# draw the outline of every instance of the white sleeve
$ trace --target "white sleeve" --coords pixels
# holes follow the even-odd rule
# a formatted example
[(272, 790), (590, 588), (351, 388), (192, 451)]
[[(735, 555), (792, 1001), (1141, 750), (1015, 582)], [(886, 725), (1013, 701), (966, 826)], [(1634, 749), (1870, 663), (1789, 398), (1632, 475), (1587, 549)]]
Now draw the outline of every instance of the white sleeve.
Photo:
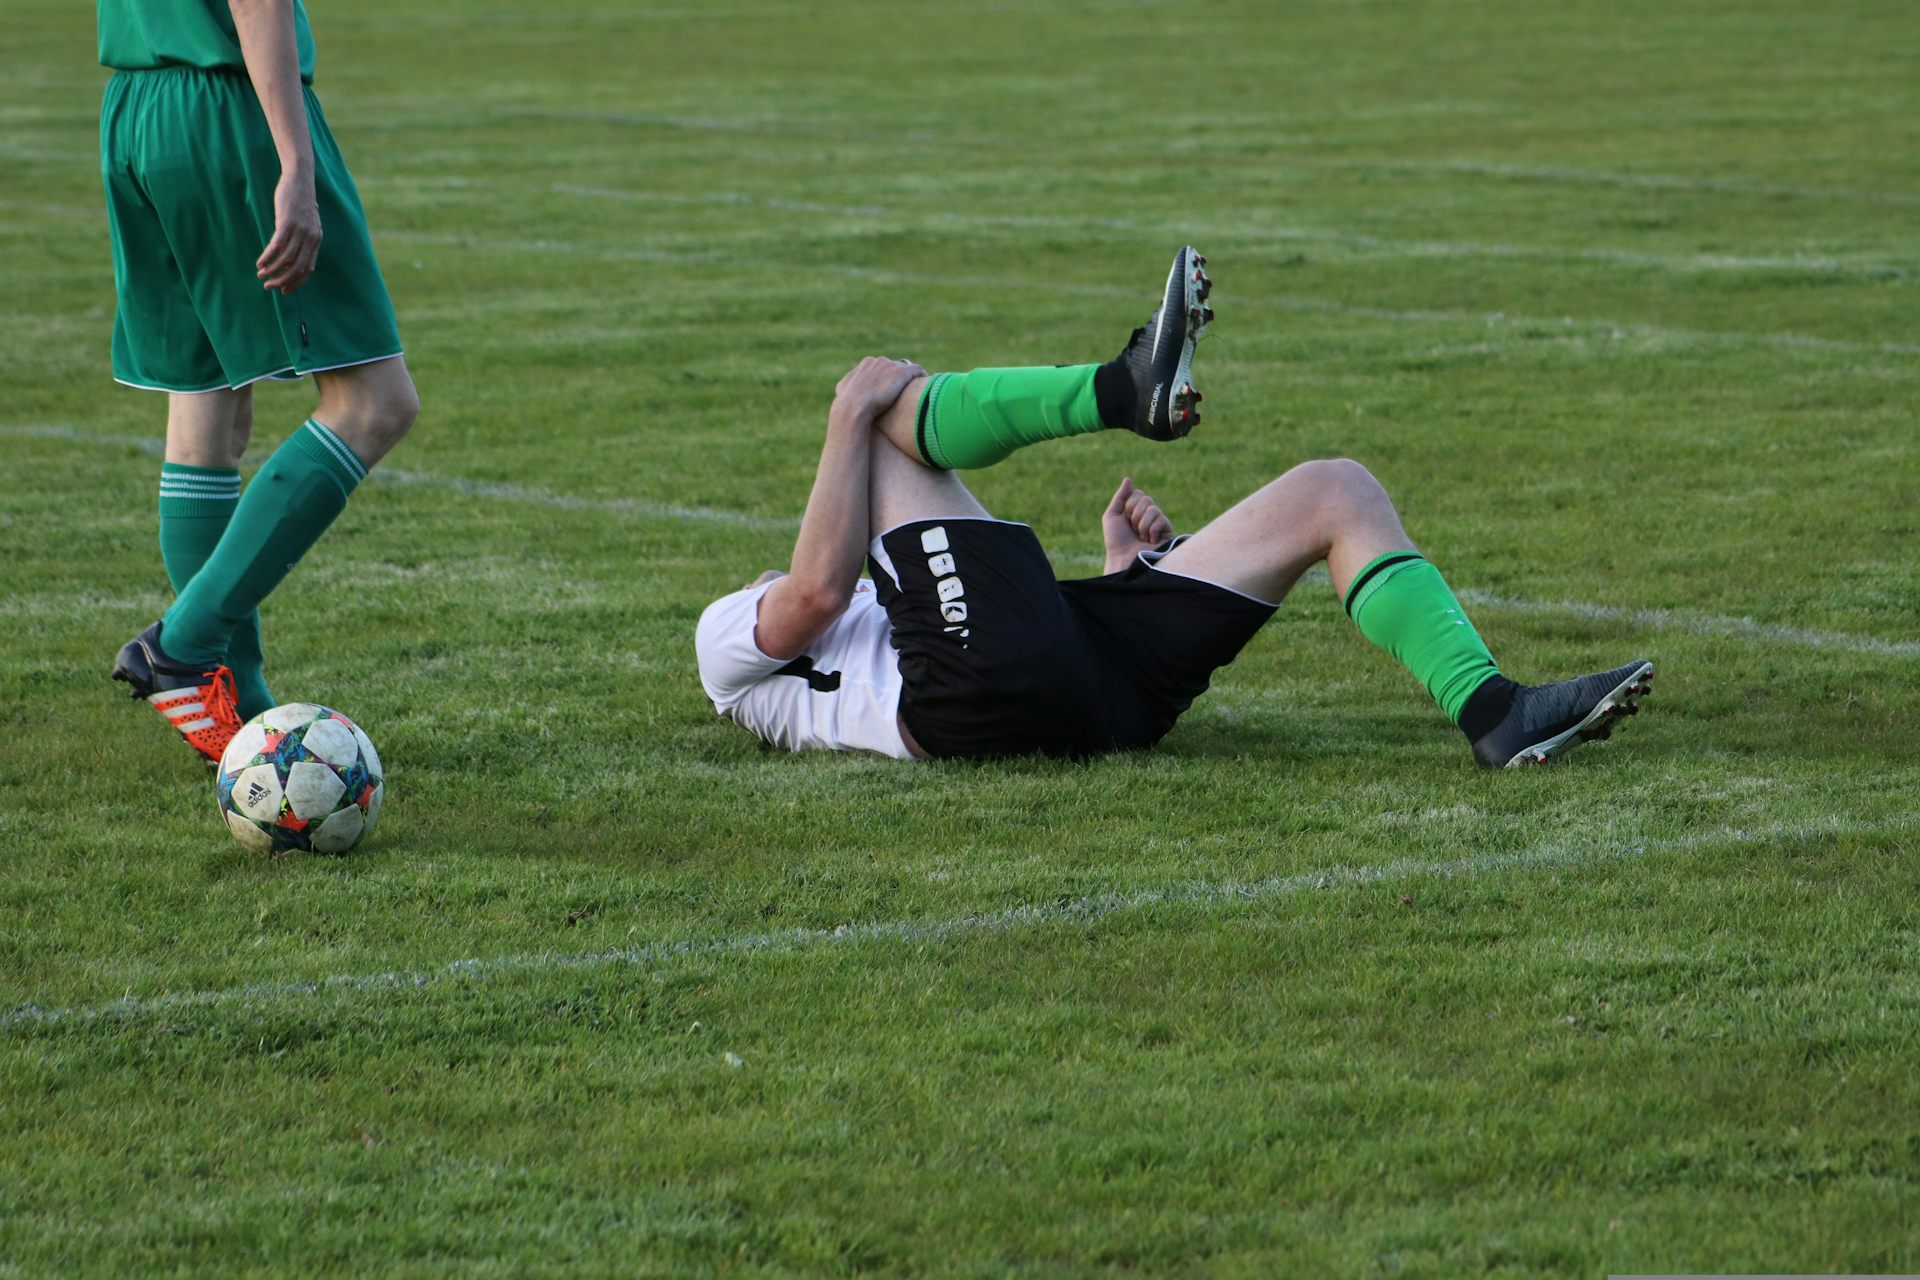
[(721, 714), (725, 715), (750, 687), (787, 664), (785, 660), (768, 656), (759, 649), (754, 638), (759, 602), (771, 583), (741, 590), (711, 603), (702, 614), (696, 630), (696, 650), (700, 677), (706, 692)]

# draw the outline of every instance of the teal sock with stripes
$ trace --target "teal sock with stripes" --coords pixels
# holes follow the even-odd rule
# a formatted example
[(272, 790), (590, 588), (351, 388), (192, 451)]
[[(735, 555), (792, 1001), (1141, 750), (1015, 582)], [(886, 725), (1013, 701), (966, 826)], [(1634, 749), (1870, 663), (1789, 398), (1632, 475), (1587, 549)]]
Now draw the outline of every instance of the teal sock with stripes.
[[(240, 497), (241, 481), (238, 469), (201, 467), (167, 462), (162, 467), (158, 507), (159, 542), (165, 568), (175, 593), (184, 588), (210, 556), (231, 520)], [(247, 719), (276, 705), (264, 678), (264, 657), (257, 609), (236, 625), (227, 649), (227, 664), (232, 669), (240, 714)]]
[(227, 659), (238, 627), (299, 561), (344, 508), (349, 495), (366, 473), (366, 465), (325, 425), (311, 418), (270, 456), (245, 489), (224, 532), (201, 568), (178, 594), (163, 620), (161, 643), (168, 656), (184, 662), (212, 662)]

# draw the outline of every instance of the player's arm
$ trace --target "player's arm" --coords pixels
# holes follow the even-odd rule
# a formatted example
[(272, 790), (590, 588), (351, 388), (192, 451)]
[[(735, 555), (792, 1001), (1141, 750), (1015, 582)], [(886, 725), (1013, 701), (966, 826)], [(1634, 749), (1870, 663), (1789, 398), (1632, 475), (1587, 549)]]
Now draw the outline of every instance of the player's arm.
[(316, 262), (322, 235), (316, 199), (313, 152), (298, 61), (293, 0), (228, 0), (243, 58), (278, 153), (281, 172), (274, 196), (275, 231), (255, 265), (264, 288), (290, 293), (308, 278)]
[(798, 656), (845, 612), (865, 560), (869, 536), (869, 496), (872, 427), (912, 380), (927, 374), (914, 363), (868, 357), (847, 374), (837, 386), (816, 478), (796, 542), (790, 573), (774, 582), (760, 599), (754, 643), (769, 657), (787, 659)]
[(1151, 497), (1135, 489), (1129, 476), (1123, 479), (1102, 515), (1101, 524), (1105, 553), (1105, 572), (1110, 574), (1126, 569), (1140, 551), (1151, 549), (1175, 535), (1170, 521)]

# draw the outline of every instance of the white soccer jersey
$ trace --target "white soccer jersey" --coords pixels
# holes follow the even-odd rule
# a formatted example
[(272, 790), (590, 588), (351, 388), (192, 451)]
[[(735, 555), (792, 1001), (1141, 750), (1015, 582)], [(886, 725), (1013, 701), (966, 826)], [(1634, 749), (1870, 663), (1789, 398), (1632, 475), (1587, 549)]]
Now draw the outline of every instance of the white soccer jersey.
[(695, 635), (700, 678), (717, 711), (772, 743), (793, 750), (867, 751), (902, 759), (914, 759), (900, 733), (897, 716), (903, 684), (887, 614), (879, 604), (871, 581), (858, 582), (848, 608), (801, 656), (790, 662), (763, 654), (753, 639), (759, 603), (771, 583), (749, 588), (718, 599), (703, 612)]

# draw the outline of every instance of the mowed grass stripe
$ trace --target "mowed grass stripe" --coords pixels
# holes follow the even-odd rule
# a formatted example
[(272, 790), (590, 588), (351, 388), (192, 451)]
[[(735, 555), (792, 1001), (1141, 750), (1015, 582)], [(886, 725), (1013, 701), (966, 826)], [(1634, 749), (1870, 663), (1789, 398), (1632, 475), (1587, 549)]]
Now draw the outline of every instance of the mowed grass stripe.
[[(1027, 232), (1036, 230), (1128, 233), (1176, 242), (1191, 240), (1206, 246), (1329, 246), (1349, 250), (1351, 258), (1372, 260), (1507, 259), (1590, 264), (1684, 274), (1715, 273), (1771, 274), (1904, 282), (1916, 278), (1913, 267), (1903, 262), (1782, 250), (1766, 253), (1668, 253), (1610, 247), (1399, 238), (1302, 223), (1278, 224), (1265, 217), (1241, 217), (1228, 221), (1209, 214), (1154, 219), (916, 209), (876, 203), (838, 204), (764, 196), (729, 190), (690, 191), (683, 188), (664, 191), (555, 183), (522, 188), (565, 197), (653, 206), (750, 210), (806, 217), (823, 217), (880, 222), (889, 230), (926, 234), (945, 230)], [(425, 191), (442, 203), (451, 192), (492, 205), (501, 198), (498, 190), (461, 181), (395, 175), (367, 184), (394, 192)]]
[(124, 1022), (225, 1006), (288, 1002), (337, 993), (374, 993), (493, 978), (613, 968), (657, 969), (683, 960), (737, 956), (867, 942), (924, 945), (970, 935), (1007, 933), (1060, 925), (1086, 927), (1113, 916), (1159, 906), (1176, 906), (1203, 911), (1317, 890), (1346, 889), (1443, 877), (1473, 877), (1582, 868), (1697, 849), (1760, 846), (1819, 838), (1897, 836), (1912, 830), (1913, 822), (1858, 823), (1840, 817), (1801, 823), (1774, 823), (1754, 829), (1721, 829), (1689, 836), (1622, 843), (1544, 844), (1524, 851), (1441, 860), (1400, 859), (1378, 864), (1344, 864), (1251, 881), (1201, 882), (1035, 903), (952, 917), (847, 923), (831, 928), (801, 928), (706, 938), (677, 938), (587, 953), (546, 952), (452, 961), (437, 969), (334, 975), (310, 981), (270, 981), (217, 990), (128, 997), (93, 1005), (44, 1010), (28, 1002), (0, 1016), (0, 1030), (13, 1031), (71, 1023)]
[[(1613, 606), (1589, 602), (1533, 600), (1460, 587), (1456, 592), (1467, 604), (1522, 614), (1563, 616), (1706, 636), (1729, 636), (1815, 649), (1904, 658), (1920, 656), (1920, 641), (1903, 640), (1666, 608)], [(491, 482), (420, 472), (384, 465), (371, 472), (371, 478), (392, 485), (547, 508), (688, 523), (710, 523), (786, 533), (799, 529), (799, 519), (706, 507), (692, 507), (625, 498), (602, 498), (564, 493), (537, 486)], [(111, 448), (132, 448), (158, 457), (165, 448), (160, 438), (95, 432), (58, 424), (0, 424), (0, 435)], [(59, 606), (22, 597), (0, 604), (0, 616), (59, 612)], [(119, 597), (76, 597), (73, 606), (123, 609), (129, 602)], [(1092, 561), (1088, 556), (1054, 555), (1058, 562)], [(1308, 580), (1324, 581), (1324, 572), (1314, 571)]]

